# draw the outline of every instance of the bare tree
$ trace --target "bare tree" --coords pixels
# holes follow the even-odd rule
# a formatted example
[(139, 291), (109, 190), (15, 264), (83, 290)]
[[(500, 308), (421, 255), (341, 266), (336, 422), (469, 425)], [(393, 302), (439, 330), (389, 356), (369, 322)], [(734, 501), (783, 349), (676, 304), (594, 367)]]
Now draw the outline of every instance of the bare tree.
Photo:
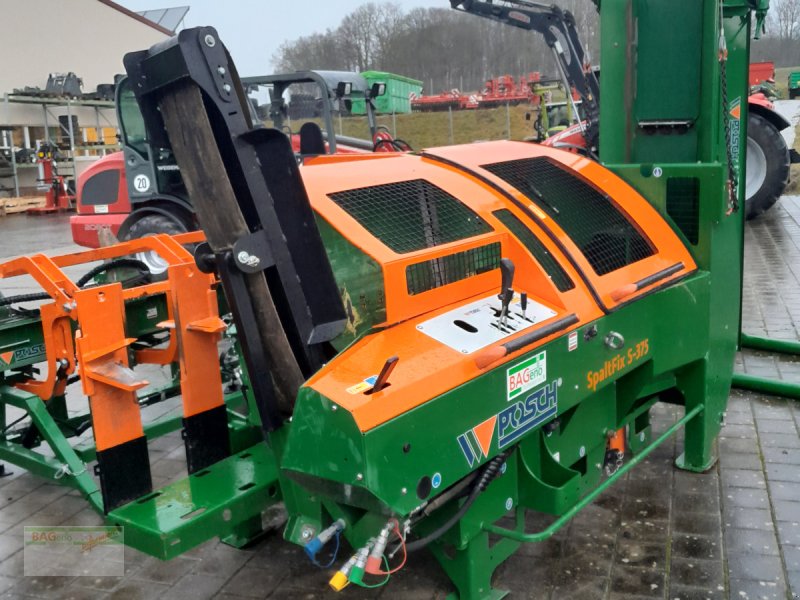
[(800, 38), (800, 0), (773, 0), (769, 14), (770, 33), (782, 40), (794, 40)]
[[(339, 27), (321, 34), (314, 34), (283, 44), (272, 60), (279, 70), (307, 69), (384, 70), (406, 75), (424, 81), (425, 93), (435, 93), (460, 87), (464, 91), (481, 89), (487, 79), (507, 74), (519, 76), (536, 70), (553, 77), (556, 73), (551, 54), (540, 35), (443, 8), (416, 8), (405, 13), (397, 3), (368, 2), (344, 17)], [(590, 0), (559, 0), (559, 5), (573, 12), (578, 29), (591, 56), (598, 56), (598, 21), (595, 6)]]

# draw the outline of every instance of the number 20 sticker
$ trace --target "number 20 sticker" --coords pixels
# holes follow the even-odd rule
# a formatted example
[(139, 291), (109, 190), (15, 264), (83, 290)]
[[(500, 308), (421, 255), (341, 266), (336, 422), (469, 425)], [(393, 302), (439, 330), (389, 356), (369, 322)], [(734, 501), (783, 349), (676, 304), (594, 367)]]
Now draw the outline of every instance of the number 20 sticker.
[(150, 180), (148, 176), (143, 174), (140, 174), (135, 176), (133, 183), (133, 186), (136, 191), (141, 193), (146, 192), (150, 189)]

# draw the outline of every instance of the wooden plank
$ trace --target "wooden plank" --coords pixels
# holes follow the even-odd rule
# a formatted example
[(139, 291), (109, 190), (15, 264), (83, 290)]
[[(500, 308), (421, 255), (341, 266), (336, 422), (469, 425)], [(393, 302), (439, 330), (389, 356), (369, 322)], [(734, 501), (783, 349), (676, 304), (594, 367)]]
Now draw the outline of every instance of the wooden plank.
[(46, 202), (46, 198), (42, 196), (33, 196), (29, 197), (7, 198), (0, 198), (0, 216), (24, 212), (31, 208), (45, 206)]
[[(175, 157), (200, 224), (212, 249), (217, 253), (229, 251), (238, 239), (249, 232), (229, 178), (209, 121), (199, 88), (192, 82), (182, 82), (169, 88), (159, 101), (159, 106)], [(304, 380), (280, 319), (263, 273), (245, 274), (245, 283), (254, 309), (257, 329), (264, 344), (278, 403), (284, 411), (290, 412), (297, 393)], [(251, 377), (259, 377), (260, 373), (250, 373)]]

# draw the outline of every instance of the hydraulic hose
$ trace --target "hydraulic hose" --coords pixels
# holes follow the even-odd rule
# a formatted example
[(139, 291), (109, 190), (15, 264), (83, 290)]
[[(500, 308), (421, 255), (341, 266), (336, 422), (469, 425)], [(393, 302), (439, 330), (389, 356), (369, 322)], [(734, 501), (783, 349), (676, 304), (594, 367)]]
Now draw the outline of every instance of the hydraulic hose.
[[(148, 282), (151, 278), (149, 271), (144, 263), (136, 259), (128, 258), (120, 258), (110, 262), (104, 263), (93, 268), (80, 278), (76, 283), (79, 288), (83, 288), (98, 275), (104, 272), (119, 268), (133, 268), (139, 270), (140, 274), (122, 282), (124, 284), (141, 281)], [(39, 293), (25, 294), (7, 297), (0, 297), (0, 307), (16, 304), (51, 299), (50, 295), (45, 292), (37, 292)]]
[(76, 283), (78, 287), (82, 288), (99, 274), (117, 268), (131, 268), (136, 269), (144, 273), (150, 273), (147, 267), (141, 260), (130, 258), (119, 258), (112, 261), (98, 265), (89, 271), (79, 279)]
[(434, 531), (422, 538), (406, 544), (406, 552), (410, 553), (424, 548), (439, 538), (452, 528), (466, 513), (477, 498), (486, 488), (492, 480), (496, 477), (505, 461), (506, 453), (501, 453), (488, 462), (481, 472), (470, 492), (469, 495), (460, 508), (444, 523)]

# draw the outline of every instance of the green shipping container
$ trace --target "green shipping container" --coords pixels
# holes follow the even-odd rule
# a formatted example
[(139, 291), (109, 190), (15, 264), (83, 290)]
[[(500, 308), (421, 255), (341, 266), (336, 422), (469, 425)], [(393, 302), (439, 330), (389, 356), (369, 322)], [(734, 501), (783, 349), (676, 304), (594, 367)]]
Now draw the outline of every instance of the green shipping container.
[[(387, 87), (385, 94), (375, 99), (374, 104), (378, 113), (411, 113), (410, 93), (420, 95), (422, 90), (422, 81), (416, 80), (403, 76), (385, 72), (373, 71), (366, 71), (360, 73), (366, 80), (369, 88), (375, 83), (385, 83)], [(353, 99), (351, 114), (365, 114), (364, 99)]]

